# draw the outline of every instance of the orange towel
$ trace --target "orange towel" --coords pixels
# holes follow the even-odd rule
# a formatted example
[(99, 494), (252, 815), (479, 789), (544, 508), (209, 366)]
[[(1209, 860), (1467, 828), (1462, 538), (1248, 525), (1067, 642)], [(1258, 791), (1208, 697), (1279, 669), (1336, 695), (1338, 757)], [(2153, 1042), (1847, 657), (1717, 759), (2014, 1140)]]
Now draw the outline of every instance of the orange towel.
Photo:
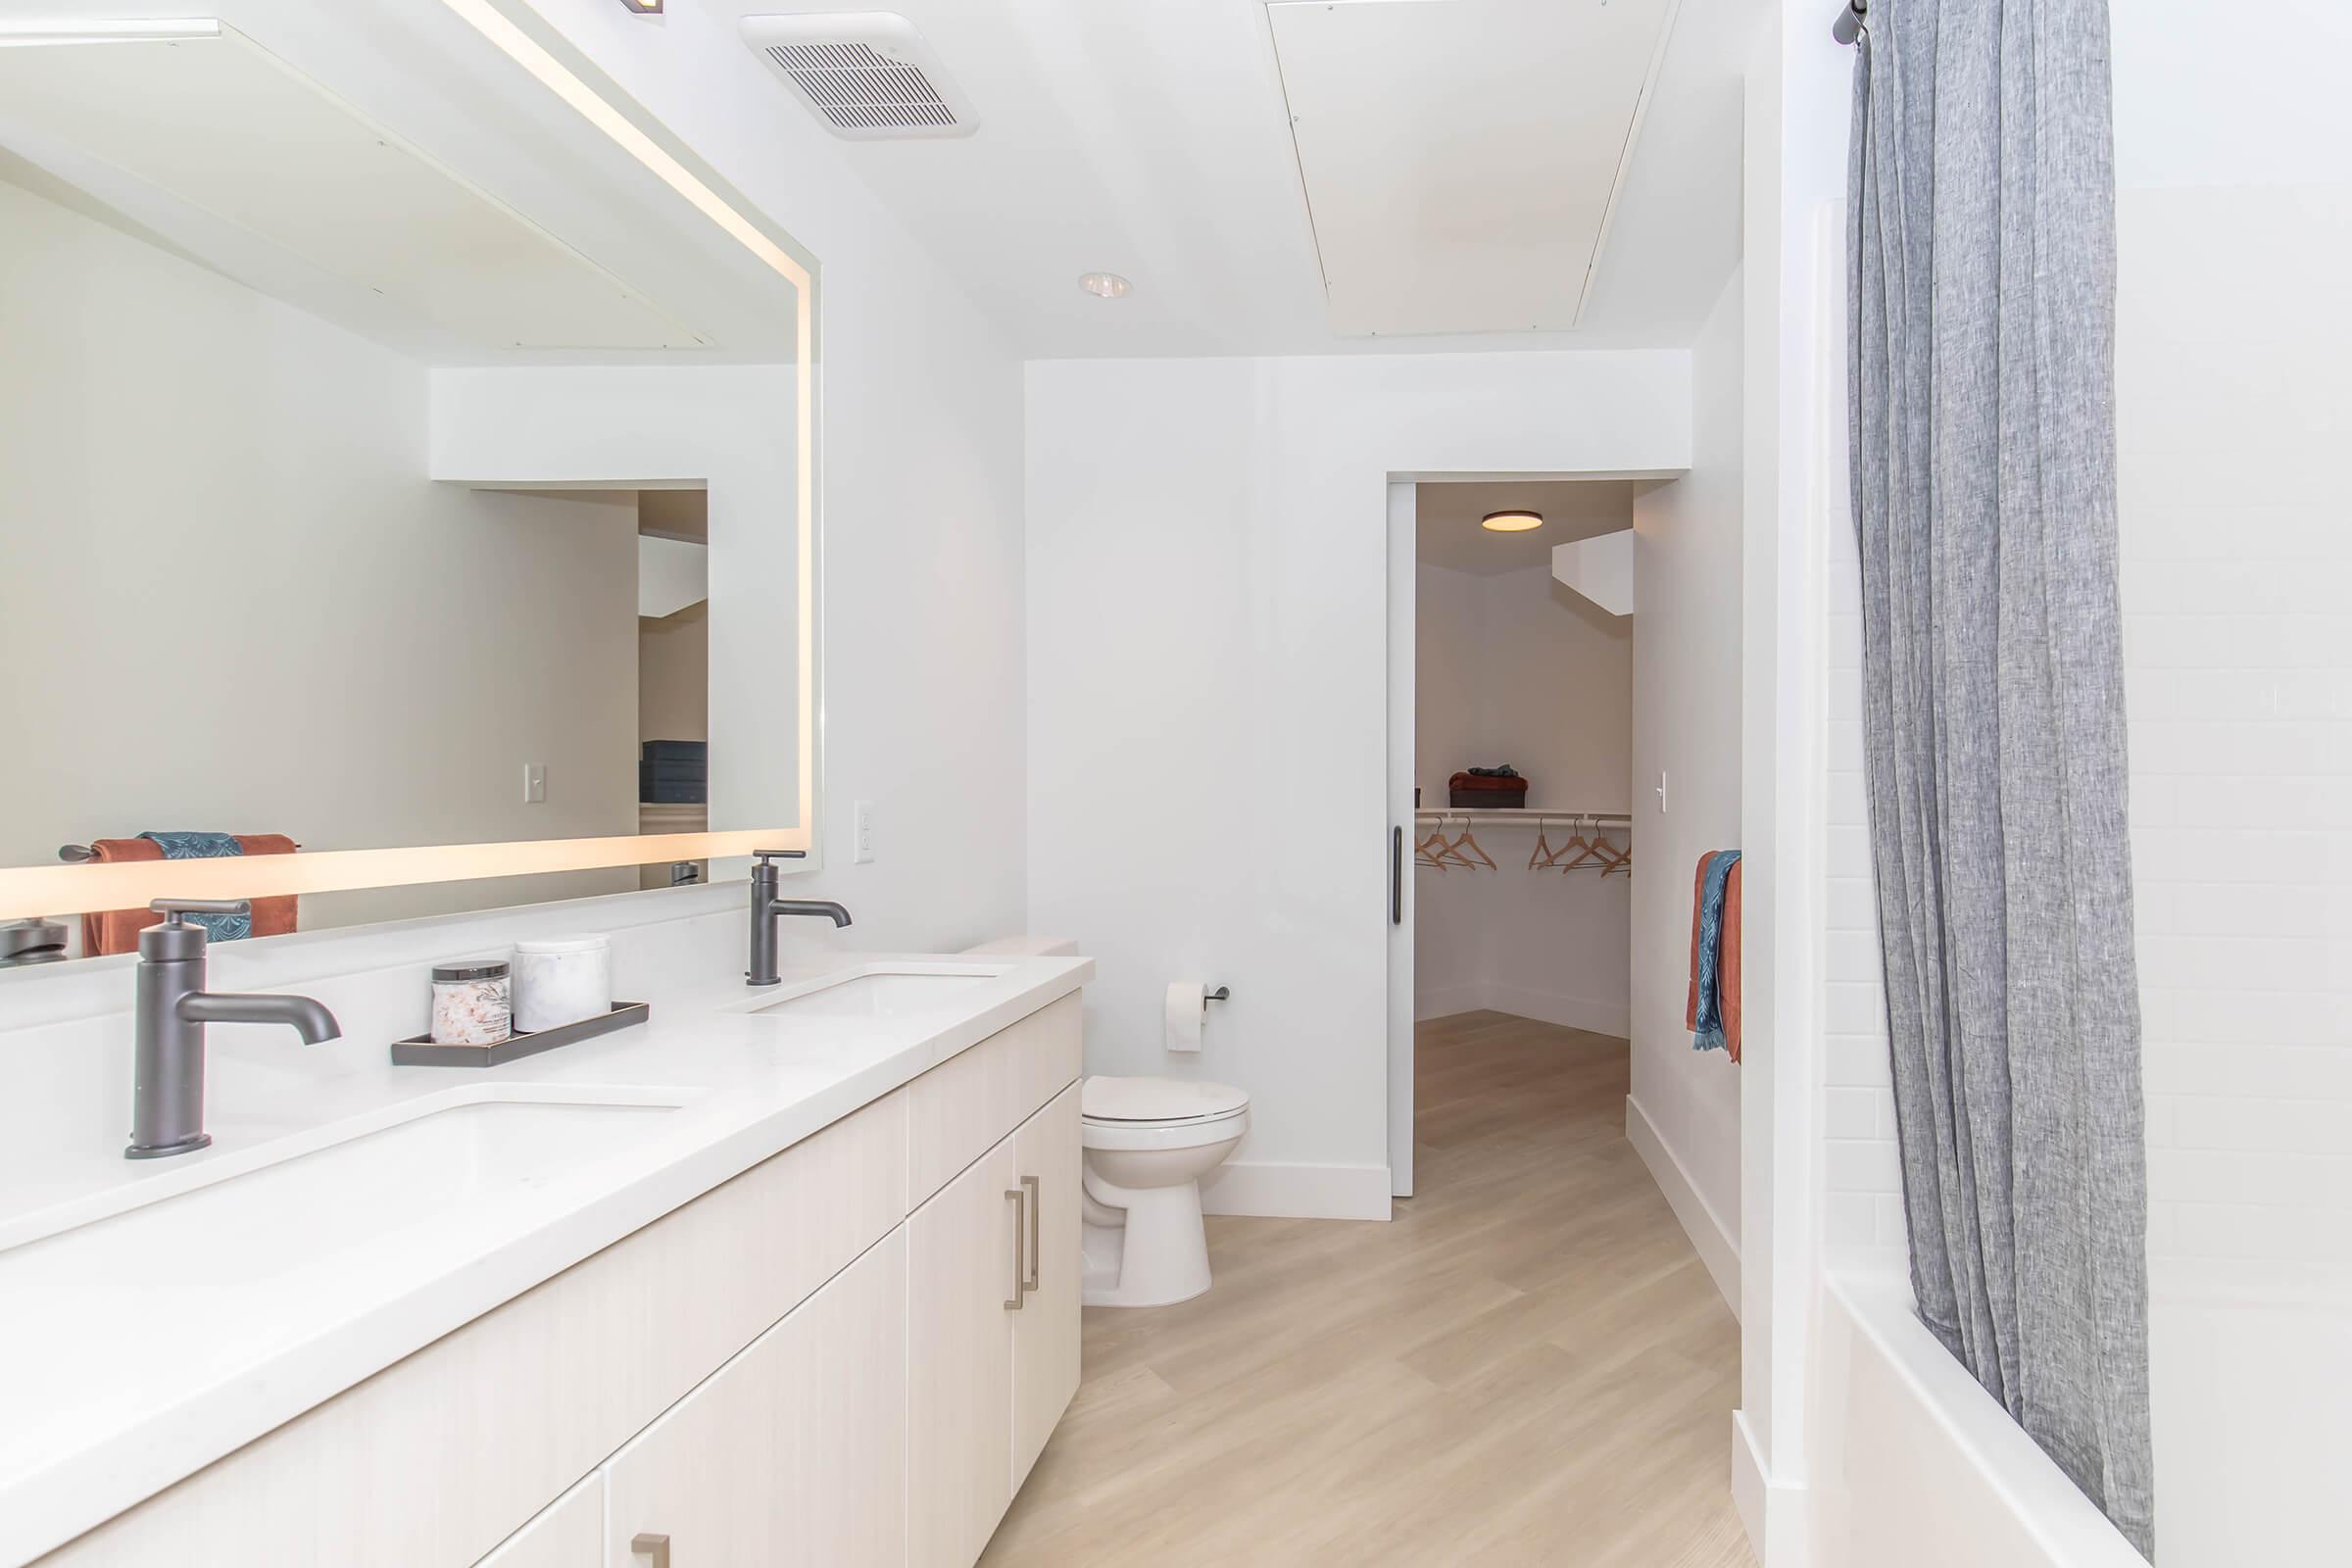
[[(139, 931), (162, 920), (162, 916), (142, 908), (85, 914), (83, 921), (83, 954), (88, 956), (134, 952)], [(298, 900), (294, 895), (255, 900), (251, 913), (252, 935), (259, 937), (291, 933), (297, 929)], [(93, 859), (102, 862), (163, 859), (162, 848), (147, 838), (93, 839)], [(300, 847), (289, 837), (278, 834), (235, 835), (245, 856), (293, 853)]]
[[(1741, 875), (1744, 864), (1744, 857), (1731, 868), (1726, 880), (1723, 905), (1718, 966), (1719, 1003), (1728, 1055), (1735, 1064), (1741, 1059), (1740, 954), (1741, 926)], [(1691, 1011), (1695, 1012), (1695, 996)]]

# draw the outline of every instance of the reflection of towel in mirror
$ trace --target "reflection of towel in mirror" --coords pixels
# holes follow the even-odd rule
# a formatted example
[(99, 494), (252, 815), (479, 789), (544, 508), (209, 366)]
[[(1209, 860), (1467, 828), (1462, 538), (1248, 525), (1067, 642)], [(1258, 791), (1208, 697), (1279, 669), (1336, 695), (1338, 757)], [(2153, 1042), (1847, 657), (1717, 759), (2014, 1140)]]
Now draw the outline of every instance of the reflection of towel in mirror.
[[(82, 954), (92, 956), (135, 951), (138, 931), (161, 921), (162, 916), (144, 908), (90, 913), (83, 918)], [(249, 917), (249, 934), (256, 937), (288, 934), (298, 929), (298, 899), (289, 895), (256, 900)], [(101, 863), (186, 857), (168, 857), (160, 839), (192, 836), (167, 834), (92, 841), (93, 861)], [(300, 848), (291, 837), (280, 834), (228, 835), (243, 856), (290, 854)], [(191, 835), (209, 839), (215, 835)]]
[(1739, 851), (1715, 851), (1701, 857), (1694, 880), (1694, 908), (1690, 981), (1687, 1005), (1687, 1025), (1693, 1030), (1693, 1050), (1729, 1049), (1721, 986), (1726, 886), (1740, 858)]
[[(196, 831), (143, 832), (140, 837), (158, 846), (166, 859), (241, 858), (244, 852), (236, 837), (227, 833)], [(245, 913), (194, 913), (185, 917), (191, 922), (207, 930), (209, 943), (248, 939), (252, 934), (250, 911)]]

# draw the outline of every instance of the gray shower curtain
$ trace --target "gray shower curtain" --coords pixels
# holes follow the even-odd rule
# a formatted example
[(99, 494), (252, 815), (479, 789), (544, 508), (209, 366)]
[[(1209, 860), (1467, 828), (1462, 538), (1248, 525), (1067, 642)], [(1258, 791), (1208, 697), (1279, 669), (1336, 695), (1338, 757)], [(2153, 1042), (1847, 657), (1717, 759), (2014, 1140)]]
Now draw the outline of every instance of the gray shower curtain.
[(2113, 376), (2115, 253), (2106, 0), (1873, 0), (1856, 69), (1849, 197), (1851, 481), (1863, 574), (1867, 779), (1913, 1282), (1928, 1326), (2143, 1552), (2153, 1555), (2140, 1045), (2126, 819), (2124, 697), (2118, 600)]

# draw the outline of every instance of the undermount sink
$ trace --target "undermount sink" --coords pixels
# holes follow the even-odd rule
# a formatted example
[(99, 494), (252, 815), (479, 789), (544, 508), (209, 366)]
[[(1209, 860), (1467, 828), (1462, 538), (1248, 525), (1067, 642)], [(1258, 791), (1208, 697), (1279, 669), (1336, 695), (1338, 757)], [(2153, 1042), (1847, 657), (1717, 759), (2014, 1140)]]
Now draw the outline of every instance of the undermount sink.
[(315, 1264), (322, 1254), (361, 1246), (397, 1228), (464, 1212), (483, 1202), (535, 1189), (659, 1131), (687, 1096), (673, 1091), (617, 1089), (551, 1095), (484, 1085), (389, 1120), (372, 1116), (201, 1163), (31, 1221), (0, 1254), (0, 1281), (19, 1266), (53, 1268), (81, 1283), (171, 1279), (177, 1283), (245, 1282)]
[(878, 1019), (916, 1014), (955, 1004), (960, 995), (1004, 974), (1009, 965), (944, 965), (930, 966), (874, 967), (838, 977), (772, 1001), (763, 1001), (741, 1009), (756, 1014), (801, 1018)]

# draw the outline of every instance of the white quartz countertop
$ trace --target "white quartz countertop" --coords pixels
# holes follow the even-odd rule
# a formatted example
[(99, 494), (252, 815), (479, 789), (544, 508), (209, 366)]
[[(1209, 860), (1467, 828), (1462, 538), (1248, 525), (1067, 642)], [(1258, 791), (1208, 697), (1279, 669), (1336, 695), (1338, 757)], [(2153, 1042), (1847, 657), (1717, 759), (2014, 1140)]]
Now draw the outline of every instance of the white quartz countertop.
[[(202, 1152), (150, 1163), (121, 1157), (126, 1102), (101, 1120), (72, 1115), (74, 1135), (10, 1136), (22, 1121), (61, 1113), (29, 1093), (0, 1110), (0, 1565), (26, 1563), (1089, 982), (1092, 960), (1056, 957), (841, 955), (797, 966), (773, 992), (714, 983), (658, 999), (646, 1024), (493, 1068), (393, 1067), (385, 1040), (331, 1056), (308, 1053), (289, 1036), (216, 1034), (207, 1122), (216, 1144)], [(856, 1016), (852, 1007), (762, 1014), (745, 1010), (853, 975), (928, 970), (972, 977), (883, 1016)], [(455, 1165), (512, 1130), (515, 1170), (487, 1186)], [(434, 1138), (380, 1139), (355, 1156), (352, 1135), (412, 1125), (444, 1109), (492, 1102), (503, 1108), (436, 1120)], [(70, 1042), (71, 1051), (130, 1054), (126, 1013)], [(617, 1107), (609, 1137), (593, 1115), (578, 1139), (564, 1104)], [(334, 1180), (286, 1181), (286, 1160), (331, 1159)], [(240, 1189), (243, 1172), (280, 1175)]]

